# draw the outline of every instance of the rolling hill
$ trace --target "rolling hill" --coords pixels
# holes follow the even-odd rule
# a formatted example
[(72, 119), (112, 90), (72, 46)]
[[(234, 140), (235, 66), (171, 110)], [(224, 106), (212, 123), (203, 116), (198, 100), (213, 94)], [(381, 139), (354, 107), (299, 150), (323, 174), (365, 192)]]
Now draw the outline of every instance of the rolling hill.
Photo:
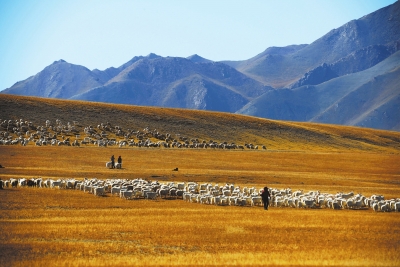
[[(54, 122), (58, 119), (64, 123), (76, 121), (77, 128), (84, 138), (83, 128), (91, 125), (95, 127), (100, 124), (109, 122), (113, 126), (119, 126), (123, 129), (143, 130), (144, 128), (155, 129), (161, 133), (169, 133), (175, 138), (182, 136), (204, 140), (213, 140), (217, 142), (233, 142), (237, 144), (251, 143), (257, 145), (265, 145), (268, 150), (307, 151), (375, 151), (395, 153), (400, 153), (400, 133), (364, 128), (312, 123), (278, 121), (228, 113), (168, 108), (147, 107), (128, 105), (121, 105), (91, 102), (19, 96), (0, 94), (0, 115), (1, 121), (16, 120), (25, 120), (30, 121), (35, 125), (45, 125), (46, 119)], [(9, 134), (15, 133), (13, 129)], [(1, 132), (7, 131), (2, 128)], [(109, 136), (114, 138), (114, 134)]]

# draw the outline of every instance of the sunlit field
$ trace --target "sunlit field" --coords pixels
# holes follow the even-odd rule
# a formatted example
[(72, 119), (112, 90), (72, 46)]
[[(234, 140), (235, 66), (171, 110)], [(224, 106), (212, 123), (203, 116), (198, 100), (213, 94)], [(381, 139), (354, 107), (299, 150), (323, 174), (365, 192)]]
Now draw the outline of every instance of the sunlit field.
[[(271, 208), (267, 211), (258, 206), (254, 207), (219, 206), (188, 203), (180, 199), (136, 200), (123, 200), (116, 196), (96, 197), (90, 194), (75, 190), (35, 188), (9, 188), (1, 191), (0, 216), (1, 240), (0, 258), (2, 266), (86, 265), (99, 266), (137, 265), (172, 266), (214, 265), (218, 266), (235, 265), (262, 266), (399, 266), (400, 218), (398, 213), (377, 213), (370, 209), (354, 210)], [(124, 149), (116, 148), (30, 147), (2, 146), (1, 151), (2, 164), (7, 167), (1, 169), (1, 178), (40, 177), (58, 178), (71, 177), (81, 179), (85, 177), (110, 178), (143, 178), (162, 182), (175, 181), (191, 181), (248, 186), (301, 189), (335, 193), (351, 191), (369, 196), (373, 194), (383, 194), (387, 199), (400, 196), (398, 154), (372, 153), (324, 153), (257, 151), (215, 151), (167, 150), (134, 148)], [(121, 155), (124, 160), (123, 169), (106, 169), (105, 164), (111, 154)], [(171, 170), (176, 167), (180, 169), (176, 172)]]
[[(101, 179), (114, 178), (125, 178), (129, 179), (142, 178), (155, 181), (166, 182), (171, 181), (220, 183), (219, 184), (231, 183), (242, 185), (261, 187), (268, 186), (279, 188), (289, 187), (293, 189), (318, 190), (332, 193), (350, 191), (366, 195), (383, 194), (388, 198), (400, 197), (400, 183), (399, 179), (400, 171), (400, 154), (359, 152), (329, 153), (298, 151), (233, 151), (145, 148), (123, 148), (111, 147), (107, 148), (89, 147), (40, 147), (0, 146), (1, 163), (5, 168), (0, 169), (0, 178), (28, 178), (37, 177), (57, 179), (62, 178), (97, 178)], [(104, 166), (112, 155), (123, 157), (123, 169), (109, 169)], [(172, 171), (177, 167), (179, 171)]]
[(15, 189), (2, 192), (7, 198), (7, 204), (2, 201), (1, 208), (1, 266), (12, 265), (34, 266), (57, 265), (84, 265), (105, 266), (136, 265), (141, 266), (150, 265), (171, 266), (215, 265), (224, 266), (228, 265), (313, 266), (398, 266), (399, 262), (398, 250), (400, 217), (394, 213), (377, 214), (369, 211), (281, 209), (275, 208), (266, 211), (258, 207), (219, 207), (189, 203), (179, 200), (159, 200), (155, 201), (139, 200), (128, 201), (113, 197), (96, 198), (92, 195), (76, 191), (37, 189)]
[(188, 203), (178, 200), (162, 200), (154, 201), (136, 200), (128, 201), (113, 197), (98, 198), (75, 191), (70, 192), (55, 190), (46, 191), (37, 189), (6, 190), (5, 194), (13, 200), (8, 205), (2, 204), (2, 243), (1, 254), (2, 264), (31, 266), (56, 265), (98, 265), (102, 266), (121, 265), (230, 265), (270, 265), (285, 266), (290, 265), (307, 266), (336, 265), (347, 266), (398, 266), (398, 247), (399, 215), (394, 213), (378, 214), (367, 211), (348, 211), (277, 209), (272, 208), (267, 212), (260, 208), (219, 207)]
[[(110, 194), (100, 197), (79, 190), (51, 188), (8, 187), (0, 191), (0, 266), (400, 266), (400, 212), (375, 212), (371, 208), (349, 209), (270, 207), (268, 211), (259, 206), (221, 206), (191, 203), (172, 197), (149, 200), (141, 198), (128, 200)], [(3, 119), (32, 119), (36, 125), (44, 124), (46, 119), (68, 121), (69, 117), (78, 118), (80, 122), (78, 139), (84, 139), (83, 128), (92, 123), (96, 125), (114, 118), (124, 128), (142, 129), (147, 126), (166, 132), (221, 142), (226, 141), (242, 144), (249, 140), (255, 144), (266, 145), (267, 149), (245, 150), (128, 147), (84, 145), (78, 146), (36, 146), (32, 140), (27, 146), (15, 145), (0, 145), (0, 179), (4, 180), (25, 178), (62, 179), (143, 179), (162, 183), (177, 182), (191, 182), (261, 188), (267, 186), (271, 188), (310, 191), (318, 190), (322, 193), (352, 192), (366, 196), (382, 195), (387, 199), (400, 198), (400, 133), (330, 125), (273, 121), (229, 114), (183, 110), (147, 108), (6, 96), (0, 96), (0, 114)], [(122, 169), (109, 169), (105, 166), (111, 155), (123, 157)], [(119, 138), (111, 133), (112, 138)]]

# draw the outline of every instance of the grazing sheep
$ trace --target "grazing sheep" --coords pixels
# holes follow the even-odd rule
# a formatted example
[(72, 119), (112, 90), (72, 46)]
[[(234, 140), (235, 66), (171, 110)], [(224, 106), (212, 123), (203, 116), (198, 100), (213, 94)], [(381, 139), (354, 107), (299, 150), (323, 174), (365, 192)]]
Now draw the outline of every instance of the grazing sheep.
[(111, 190), (111, 195), (116, 194), (120, 194), (121, 188), (122, 187), (112, 187)]
[(67, 181), (66, 182), (66, 187), (64, 188), (69, 189), (74, 189), (76, 185), (76, 181), (74, 180), (69, 180)]
[(255, 196), (251, 197), (251, 206), (255, 206), (257, 205), (262, 206), (262, 197), (260, 196)]
[(120, 193), (120, 197), (126, 199), (130, 200), (131, 198), (132, 200), (133, 195), (133, 191), (131, 190), (121, 190)]
[[(127, 199), (137, 198), (152, 199), (157, 199), (158, 196), (166, 198), (169, 197), (182, 197), (182, 200), (193, 203), (206, 204), (212, 204), (222, 206), (262, 206), (262, 199), (259, 194), (255, 187), (249, 188), (245, 187), (241, 190), (239, 186), (235, 186), (232, 184), (226, 184), (223, 186), (214, 185), (207, 183), (203, 184), (199, 184), (195, 182), (179, 183), (172, 182), (162, 183), (157, 181), (153, 182), (138, 178), (133, 180), (125, 179), (114, 179), (100, 180), (96, 178), (89, 179), (85, 178), (81, 182), (73, 178), (54, 180), (50, 179), (34, 178), (29, 179), (25, 178), (15, 179), (11, 178), (7, 181), (0, 181), (5, 189), (10, 185), (13, 187), (21, 186), (36, 187), (75, 189), (94, 194), (96, 196), (105, 196), (108, 192), (112, 195), (117, 194), (122, 198)], [(378, 195), (374, 195), (368, 198), (360, 194), (355, 195), (351, 192), (347, 194), (339, 193), (335, 195), (313, 191), (303, 194), (303, 190), (299, 190), (292, 193), (290, 188), (282, 189), (270, 188), (271, 194), (271, 204), (276, 207), (307, 208), (327, 208), (340, 210), (344, 208), (351, 209), (371, 208), (375, 211), (388, 212), (392, 211), (396, 212), (400, 212), (400, 199), (396, 199), (384, 200), (384, 196)]]
[(105, 187), (95, 187), (94, 190), (94, 195), (97, 196), (104, 196), (105, 194)]
[(155, 192), (148, 192), (145, 194), (145, 198), (147, 199), (151, 199), (155, 200), (157, 196), (157, 193)]
[(28, 185), (27, 184), (27, 180), (25, 178), (21, 178), (20, 180), (19, 178), (18, 185), (21, 187)]
[(60, 188), (61, 186), (61, 180), (57, 180), (57, 181), (50, 180), (50, 187), (53, 188), (57, 187)]
[(394, 210), (395, 212), (399, 212), (400, 210), (400, 201), (397, 201), (394, 206)]
[(157, 189), (157, 194), (162, 198), (163, 195), (166, 199), (169, 194), (169, 189), (159, 189), (158, 191)]

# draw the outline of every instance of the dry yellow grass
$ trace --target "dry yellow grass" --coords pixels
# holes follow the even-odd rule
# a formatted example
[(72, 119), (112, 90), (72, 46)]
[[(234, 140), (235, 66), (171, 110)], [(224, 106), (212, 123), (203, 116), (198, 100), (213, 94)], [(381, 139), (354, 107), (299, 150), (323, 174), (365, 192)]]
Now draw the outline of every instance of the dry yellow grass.
[[(259, 207), (221, 207), (188, 203), (181, 200), (123, 200), (117, 197), (98, 197), (73, 190), (18, 188), (0, 190), (0, 266), (7, 266), (195, 266), (369, 266), (400, 266), (400, 216), (396, 213), (376, 213), (371, 210), (343, 210), (272, 208), (267, 212)], [(64, 120), (72, 116), (80, 116), (82, 124), (99, 123), (116, 114), (122, 127), (130, 125), (139, 128), (149, 126), (168, 132), (180, 132), (191, 137), (242, 142), (250, 139), (268, 146), (268, 151), (250, 151), (195, 150), (191, 149), (70, 147), (0, 146), (1, 179), (41, 177), (46, 178), (141, 178), (163, 181), (191, 181), (252, 186), (314, 190), (331, 193), (352, 191), (366, 195), (383, 194), (387, 198), (400, 197), (400, 133), (327, 125), (271, 121), (228, 114), (110, 105), (6, 96), (1, 96), (0, 111), (1, 119), (36, 118), (42, 125), (45, 117), (54, 120), (59, 117)], [(112, 170), (104, 167), (112, 154), (123, 157), (123, 170)], [(177, 166), (180, 171), (172, 172)]]
[[(400, 154), (348, 152), (344, 153), (330, 152), (283, 151), (233, 151), (178, 149), (140, 148), (56, 147), (46, 146), (42, 147), (0, 146), (0, 153), (1, 163), (5, 168), (0, 169), (0, 178), (4, 179), (25, 177), (62, 178), (97, 178), (101, 179), (112, 178), (142, 178), (163, 181), (187, 181), (221, 183), (233, 183), (243, 185), (286, 187), (309, 190), (319, 189), (325, 192), (335, 193), (339, 191), (352, 191), (369, 195), (382, 193), (391, 198), (400, 196), (399, 168)], [(123, 169), (118, 170), (105, 168), (105, 163), (112, 154), (123, 157)], [(176, 167), (180, 168), (178, 172), (171, 171)]]
[(72, 266), (80, 265), (103, 266), (131, 265), (136, 266), (226, 266), (230, 265), (269, 266), (398, 266), (400, 258), (398, 254), (400, 217), (395, 213), (379, 214), (368, 211), (301, 210), (272, 208), (267, 212), (258, 207), (219, 207), (187, 203), (181, 200), (162, 200), (154, 201), (136, 200), (128, 201), (113, 197), (97, 198), (79, 191), (74, 191), (43, 189), (14, 189), (1, 192), (7, 201), (1, 201), (1, 210), (0, 265), (5, 266), (43, 266), (47, 265)]
[(21, 119), (31, 121), (36, 125), (45, 125), (46, 120), (50, 120), (54, 123), (58, 118), (64, 123), (75, 121), (79, 122), (77, 127), (83, 139), (83, 128), (90, 125), (95, 127), (99, 124), (109, 122), (114, 126), (118, 125), (125, 129), (141, 130), (146, 127), (152, 130), (156, 129), (162, 133), (169, 133), (175, 138), (177, 134), (191, 138), (197, 138), (201, 140), (213, 140), (219, 142), (233, 142), (237, 144), (252, 143), (256, 145), (266, 145), (269, 150), (312, 151), (332, 152), (357, 151), (399, 153), (400, 149), (400, 133), (355, 127), (348, 127), (310, 123), (288, 122), (277, 121), (226, 113), (179, 109), (131, 106), (77, 101), (70, 101), (30, 97), (25, 97), (0, 94), (0, 120), (17, 120)]

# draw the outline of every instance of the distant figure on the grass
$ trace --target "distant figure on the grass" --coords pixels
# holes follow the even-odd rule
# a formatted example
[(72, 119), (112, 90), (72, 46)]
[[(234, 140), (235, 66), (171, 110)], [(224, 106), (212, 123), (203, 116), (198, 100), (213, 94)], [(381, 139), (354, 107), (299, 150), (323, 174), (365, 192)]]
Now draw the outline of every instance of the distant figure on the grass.
[(262, 193), (259, 195), (261, 195), (264, 206), (264, 209), (267, 210), (268, 210), (269, 202), (270, 194), (268, 188), (269, 187), (264, 187), (264, 189)]
[(111, 157), (111, 168), (115, 168), (115, 158), (113, 154)]
[(122, 169), (122, 160), (121, 156), (119, 156), (117, 161), (120, 169), (121, 167)]

